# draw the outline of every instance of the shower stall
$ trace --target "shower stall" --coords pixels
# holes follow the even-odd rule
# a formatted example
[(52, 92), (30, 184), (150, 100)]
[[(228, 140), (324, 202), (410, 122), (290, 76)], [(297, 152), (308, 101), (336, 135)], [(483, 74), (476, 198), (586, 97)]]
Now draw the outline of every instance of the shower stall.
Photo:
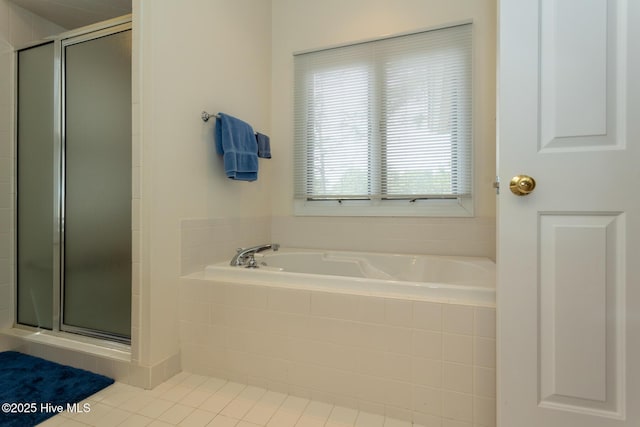
[(17, 127), (17, 172), (16, 325), (80, 334), (129, 344), (131, 335), (131, 183), (132, 177), (131, 134), (131, 19), (123, 18), (63, 34), (50, 40), (17, 50)]

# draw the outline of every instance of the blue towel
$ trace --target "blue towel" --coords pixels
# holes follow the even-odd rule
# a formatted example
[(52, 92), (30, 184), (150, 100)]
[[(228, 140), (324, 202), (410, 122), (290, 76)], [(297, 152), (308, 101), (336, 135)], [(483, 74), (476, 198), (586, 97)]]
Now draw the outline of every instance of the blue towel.
[(258, 164), (257, 147), (255, 135), (251, 126), (245, 122), (232, 116), (220, 112), (216, 121), (216, 147), (218, 154), (223, 155), (224, 166), (227, 177), (236, 180), (249, 181), (253, 181), (257, 180)]
[(271, 158), (270, 143), (270, 137), (261, 133), (257, 132), (256, 135), (256, 139), (258, 147), (258, 157), (270, 159)]

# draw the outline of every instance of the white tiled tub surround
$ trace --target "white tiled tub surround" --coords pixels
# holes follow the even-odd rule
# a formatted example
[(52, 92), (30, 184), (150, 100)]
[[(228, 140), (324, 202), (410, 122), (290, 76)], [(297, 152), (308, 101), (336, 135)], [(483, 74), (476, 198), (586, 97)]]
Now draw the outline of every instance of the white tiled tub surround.
[(180, 302), (182, 369), (188, 372), (215, 376), (279, 391), (411, 421), (428, 426), (465, 427), (495, 427), (495, 307), (462, 305), (437, 302), (398, 299), (267, 286), (225, 283), (202, 279), (202, 274), (196, 273), (181, 279)]
[(183, 219), (180, 226), (181, 236), (181, 274), (183, 275), (203, 270), (205, 266), (213, 262), (231, 259), (238, 247), (249, 247), (258, 244), (270, 242), (271, 217), (248, 217), (246, 218), (215, 218)]
[(366, 251), (406, 254), (422, 254), (487, 257), (495, 261), (496, 233), (495, 217), (454, 218), (406, 217), (316, 217), (274, 216), (271, 221), (271, 238), (285, 247), (330, 248), (335, 250)]

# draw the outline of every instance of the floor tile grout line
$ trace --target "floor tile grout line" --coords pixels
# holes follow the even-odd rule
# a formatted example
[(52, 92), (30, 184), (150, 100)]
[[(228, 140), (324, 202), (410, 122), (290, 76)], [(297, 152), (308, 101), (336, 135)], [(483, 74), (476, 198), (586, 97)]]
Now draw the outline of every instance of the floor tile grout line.
[[(84, 426), (90, 426), (103, 423), (113, 411), (120, 411), (124, 417), (117, 425), (124, 424), (132, 417), (145, 417), (152, 420), (172, 424), (162, 419), (165, 414), (174, 409), (179, 405), (189, 413), (174, 425), (178, 425), (198, 410), (208, 413), (212, 418), (211, 423), (219, 416), (223, 416), (235, 420), (235, 425), (243, 423), (255, 424), (245, 418), (259, 404), (269, 392), (281, 394), (283, 397), (278, 404), (271, 407), (265, 404), (270, 413), (268, 417), (255, 426), (266, 427), (282, 409), (285, 404), (290, 398), (299, 399), (304, 403), (291, 419), (295, 427), (301, 422), (306, 412), (314, 402), (318, 402), (330, 405), (331, 409), (326, 418), (321, 422), (324, 427), (332, 425), (331, 416), (342, 406), (320, 400), (295, 396), (288, 393), (284, 393), (257, 386), (230, 381), (215, 377), (209, 377), (221, 383), (215, 391), (208, 391), (203, 385), (209, 380), (193, 379), (198, 375), (192, 374), (181, 377), (179, 381), (169, 383), (161, 394), (148, 395), (149, 390), (142, 390), (119, 383), (115, 383), (113, 388), (105, 391), (102, 397), (98, 400), (92, 400), (92, 395), (86, 399), (110, 409), (94, 420), (84, 421), (80, 418), (66, 416), (60, 424), (70, 423), (68, 424), (78, 423)], [(232, 397), (216, 412), (197, 406), (186, 405), (180, 401), (195, 390), (201, 390), (206, 394), (208, 399), (217, 394), (228, 384), (236, 384), (242, 388)], [(240, 402), (240, 397), (250, 387), (263, 391), (258, 398), (251, 400), (241, 399), (250, 403), (239, 418), (234, 415), (223, 415), (224, 410), (234, 403)], [(131, 399), (147, 395), (151, 400), (145, 405), (136, 411), (121, 409), (117, 402), (123, 399), (123, 393)], [(166, 409), (153, 416), (146, 415), (140, 412), (154, 402), (163, 402), (168, 405)], [(187, 389), (183, 397), (177, 401), (161, 397), (173, 388), (181, 385)], [(369, 413), (356, 408), (343, 407), (355, 412), (354, 421), (343, 425), (355, 427), (362, 416)], [(382, 414), (371, 413), (380, 417), (384, 426), (397, 420)], [(402, 421), (402, 425), (421, 427), (420, 425), (410, 421)], [(187, 380), (190, 384), (186, 385)]]
[(296, 426), (296, 425), (300, 420), (306, 409), (309, 405), (312, 400), (308, 398), (305, 398), (307, 401), (304, 407), (303, 407), (294, 424), (294, 427)]
[[(255, 386), (247, 385), (247, 386), (244, 390), (249, 387), (253, 387), (261, 389), (266, 391), (260, 397), (260, 399), (254, 401), (252, 405), (248, 408), (239, 420), (239, 421), (243, 421), (245, 416), (256, 406), (259, 401), (268, 391), (266, 388), (259, 387)], [(229, 403), (230, 405), (234, 400), (235, 402), (235, 398)]]

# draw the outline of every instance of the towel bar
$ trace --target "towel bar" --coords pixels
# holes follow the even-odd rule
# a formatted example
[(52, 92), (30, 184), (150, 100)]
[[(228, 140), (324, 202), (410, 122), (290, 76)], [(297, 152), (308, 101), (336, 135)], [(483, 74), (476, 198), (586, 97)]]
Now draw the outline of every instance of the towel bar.
[(201, 119), (205, 122), (206, 122), (213, 117), (218, 118), (220, 117), (216, 114), (209, 114), (208, 112), (204, 111), (201, 114)]
[(204, 111), (202, 111), (201, 116), (201, 120), (202, 118), (203, 122), (209, 122), (207, 121), (211, 118), (219, 118), (221, 117), (217, 114), (209, 114), (208, 112)]

